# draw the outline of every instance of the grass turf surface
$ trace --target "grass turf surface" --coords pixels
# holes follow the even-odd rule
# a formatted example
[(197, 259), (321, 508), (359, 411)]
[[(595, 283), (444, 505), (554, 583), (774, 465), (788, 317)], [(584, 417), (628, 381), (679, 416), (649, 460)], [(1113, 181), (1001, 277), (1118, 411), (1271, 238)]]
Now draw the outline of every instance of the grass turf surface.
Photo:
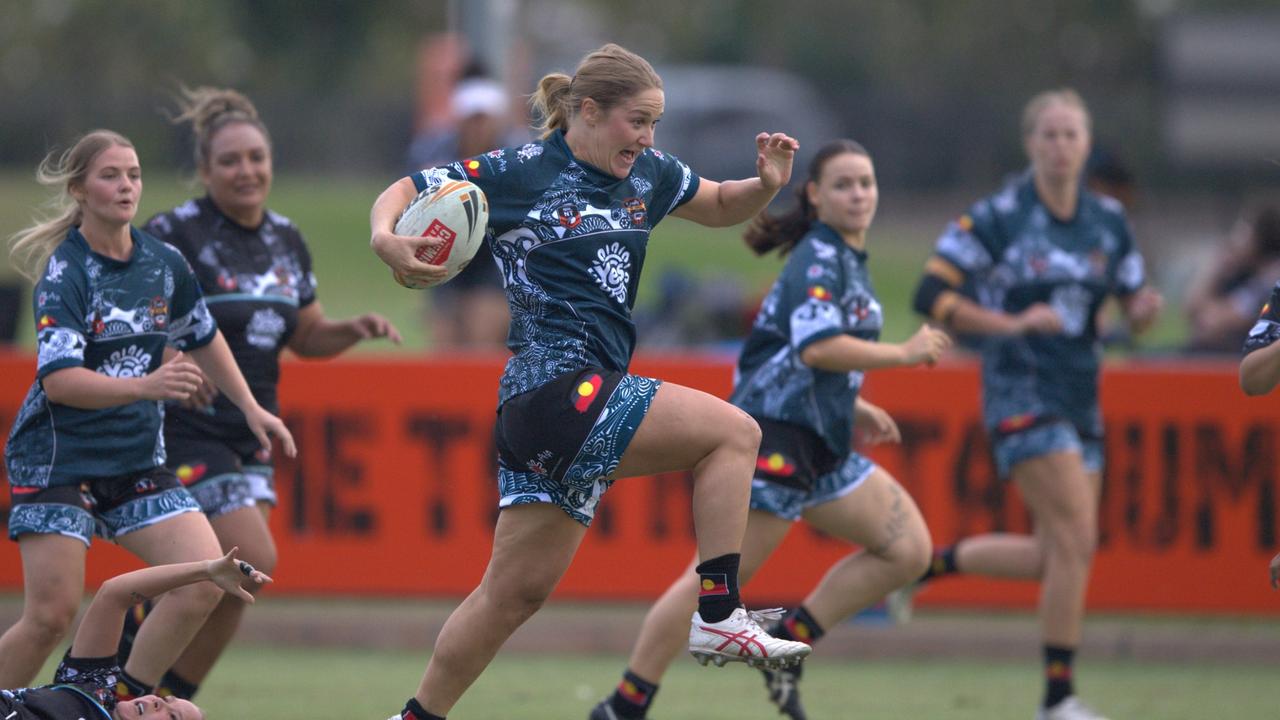
[[(398, 710), (416, 688), (426, 661), (425, 653), (251, 646), (243, 643), (230, 650), (197, 698), (210, 718), (260, 718), (274, 720), (382, 720)], [(818, 659), (807, 665), (801, 693), (811, 718), (1002, 720), (1031, 718), (1040, 695), (1039, 664), (957, 660), (860, 662)], [(1214, 717), (1242, 719), (1275, 717), (1274, 685), (1275, 667), (1225, 664), (1180, 665), (1086, 660), (1076, 675), (1086, 699), (1111, 717), (1192, 720)], [(585, 718), (591, 706), (612, 689), (626, 662), (622, 656), (597, 656), (501, 654), (448, 716), (453, 720), (484, 719), (560, 720)], [(767, 698), (758, 672), (735, 664), (722, 669), (700, 667), (684, 656), (675, 663), (658, 693), (652, 716), (661, 720), (722, 720), (778, 717)], [(52, 665), (40, 676), (49, 677)]]

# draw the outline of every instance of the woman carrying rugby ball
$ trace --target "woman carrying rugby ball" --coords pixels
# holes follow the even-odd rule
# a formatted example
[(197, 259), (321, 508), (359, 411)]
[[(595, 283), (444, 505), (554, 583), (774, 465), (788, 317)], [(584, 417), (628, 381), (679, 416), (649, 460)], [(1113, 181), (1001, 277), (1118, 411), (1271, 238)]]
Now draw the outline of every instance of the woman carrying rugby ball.
[(743, 653), (720, 657), (776, 668), (808, 654), (808, 645), (773, 638), (738, 601), (738, 567), (760, 430), (750, 416), (708, 393), (627, 373), (636, 338), (631, 312), (650, 231), (670, 213), (707, 226), (732, 226), (758, 214), (789, 179), (797, 142), (783, 133), (757, 135), (757, 177), (720, 183), (701, 179), (682, 162), (653, 148), (654, 132), (665, 106), (661, 80), (646, 60), (611, 43), (585, 56), (573, 77), (554, 73), (543, 78), (531, 101), (543, 118), (541, 141), (495, 151), (447, 166), (427, 169), (392, 184), (376, 201), (371, 212), (372, 248), (394, 271), (425, 282), (445, 277), (445, 270), (414, 258), (424, 239), (394, 235), (395, 218), (418, 193), (450, 181), (471, 180), (487, 194), (490, 216), (487, 239), (502, 272), (513, 321), (507, 344), (513, 353), (501, 381), (496, 437), (499, 454), (499, 514), (491, 558), (482, 582), (444, 624), (418, 691), (398, 717), (408, 720), (442, 719), (489, 663), (505, 640), (542, 605), (570, 564), (605, 492), (619, 478), (691, 469), (694, 477), (693, 507), (702, 591), (690, 632), (690, 652), (715, 656), (725, 633), (747, 639)]

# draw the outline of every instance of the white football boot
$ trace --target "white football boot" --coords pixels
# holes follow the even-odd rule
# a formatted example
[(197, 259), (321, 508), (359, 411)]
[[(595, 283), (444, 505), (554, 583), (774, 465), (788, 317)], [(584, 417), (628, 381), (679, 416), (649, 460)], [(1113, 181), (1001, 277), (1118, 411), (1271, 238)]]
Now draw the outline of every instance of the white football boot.
[(728, 662), (744, 662), (753, 667), (768, 669), (778, 669), (798, 663), (811, 652), (811, 647), (804, 643), (774, 638), (761, 627), (762, 622), (780, 619), (784, 613), (781, 608), (753, 612), (738, 606), (728, 618), (716, 623), (703, 622), (699, 611), (693, 614), (690, 632), (689, 651), (698, 662), (705, 666), (709, 661), (719, 667)]
[(1107, 718), (1091, 708), (1074, 695), (1070, 695), (1055, 705), (1049, 708), (1041, 708), (1036, 712), (1035, 720), (1107, 720)]

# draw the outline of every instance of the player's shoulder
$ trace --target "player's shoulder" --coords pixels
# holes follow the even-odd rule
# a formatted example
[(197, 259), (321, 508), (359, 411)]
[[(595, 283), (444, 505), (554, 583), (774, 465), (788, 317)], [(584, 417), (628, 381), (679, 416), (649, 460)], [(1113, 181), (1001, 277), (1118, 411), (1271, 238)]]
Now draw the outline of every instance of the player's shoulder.
[(1081, 193), (1081, 200), (1088, 205), (1097, 216), (1105, 222), (1124, 224), (1126, 220), (1126, 214), (1123, 204), (1113, 197), (1085, 189)]

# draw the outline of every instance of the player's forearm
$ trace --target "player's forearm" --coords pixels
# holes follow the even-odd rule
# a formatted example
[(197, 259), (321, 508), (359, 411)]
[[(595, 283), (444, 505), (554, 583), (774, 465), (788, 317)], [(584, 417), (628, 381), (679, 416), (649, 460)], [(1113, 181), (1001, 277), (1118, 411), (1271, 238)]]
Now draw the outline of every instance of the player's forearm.
[(325, 318), (316, 322), (304, 338), (297, 342), (290, 342), (289, 347), (301, 357), (314, 358), (324, 358), (338, 355), (358, 343), (364, 337), (355, 326), (352, 320), (338, 321)]
[(818, 341), (806, 347), (801, 354), (801, 360), (811, 367), (831, 372), (842, 372), (859, 371), (898, 366), (906, 364), (907, 358), (903, 346), (897, 344), (868, 341), (846, 335), (838, 335)]
[(1020, 330), (1016, 317), (1002, 312), (987, 309), (963, 297), (956, 297), (954, 308), (949, 312), (946, 328), (957, 333), (990, 336), (1005, 336), (1019, 334)]
[(716, 211), (705, 225), (716, 227), (732, 226), (747, 221), (763, 210), (777, 193), (777, 189), (767, 189), (759, 178), (742, 179), (721, 182), (717, 188)]
[(55, 371), (43, 378), (42, 384), (49, 401), (62, 405), (89, 410), (103, 409), (129, 404), (143, 399), (141, 378), (123, 378), (107, 376), (82, 367), (72, 367)]
[(212, 341), (203, 347), (193, 350), (188, 353), (204, 373), (224, 395), (244, 413), (258, 406), (220, 330)]
[(406, 177), (394, 183), (381, 193), (374, 203), (370, 214), (371, 236), (371, 246), (377, 252), (376, 239), (380, 233), (393, 233), (395, 221), (417, 194), (416, 186), (410, 178)]

